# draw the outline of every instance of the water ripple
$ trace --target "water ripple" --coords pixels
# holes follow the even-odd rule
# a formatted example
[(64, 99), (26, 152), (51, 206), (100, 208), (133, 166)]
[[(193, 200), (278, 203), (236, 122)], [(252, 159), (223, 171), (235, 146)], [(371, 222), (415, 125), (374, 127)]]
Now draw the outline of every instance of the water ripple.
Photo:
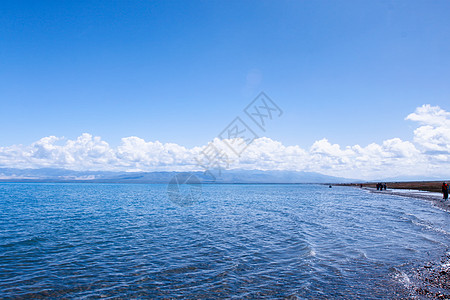
[(370, 299), (406, 297), (401, 288), (407, 285), (407, 269), (417, 262), (433, 259), (449, 245), (450, 219), (448, 214), (429, 205), (426, 201), (389, 195), (371, 194), (356, 189), (341, 187), (328, 188), (320, 185), (208, 185), (203, 187), (203, 199), (195, 206), (177, 207), (167, 199), (165, 185), (113, 184), (0, 184), (0, 298), (185, 298), (319, 298)]

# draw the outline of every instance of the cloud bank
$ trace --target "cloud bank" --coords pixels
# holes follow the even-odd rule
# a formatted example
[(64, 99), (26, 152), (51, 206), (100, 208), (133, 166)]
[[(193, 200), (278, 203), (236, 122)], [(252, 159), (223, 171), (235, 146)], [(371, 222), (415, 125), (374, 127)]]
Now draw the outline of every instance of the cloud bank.
[[(387, 139), (380, 144), (373, 143), (366, 146), (355, 145), (343, 147), (337, 144), (332, 144), (327, 139), (317, 140), (308, 150), (297, 146), (286, 146), (279, 142), (266, 137), (257, 139), (238, 157), (227, 148), (222, 140), (215, 139), (212, 144), (226, 152), (229, 158), (229, 169), (237, 169), (284, 170), (318, 172), (328, 175), (352, 178), (369, 179), (403, 176), (423, 176), (450, 177), (450, 113), (437, 106), (423, 105), (407, 116), (405, 120), (417, 122), (418, 126), (414, 131), (414, 141), (404, 141), (398, 138)], [(119, 147), (111, 147), (106, 141), (85, 132), (75, 140), (66, 139), (53, 136), (45, 137), (30, 145), (16, 145), (0, 148), (0, 168), (61, 168), (73, 170), (124, 171), (193, 171), (203, 170), (197, 163), (206, 145), (192, 148), (188, 148), (172, 143), (148, 142), (138, 137), (130, 137), (122, 138)]]

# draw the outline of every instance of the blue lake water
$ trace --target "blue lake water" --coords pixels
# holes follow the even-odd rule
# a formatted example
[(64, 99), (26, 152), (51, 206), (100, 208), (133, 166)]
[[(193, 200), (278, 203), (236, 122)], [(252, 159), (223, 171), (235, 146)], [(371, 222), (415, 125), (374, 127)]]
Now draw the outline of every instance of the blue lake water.
[(0, 184), (0, 298), (100, 298), (316, 298), (352, 298), (371, 299), (408, 297), (408, 289), (405, 278), (411, 270), (427, 261), (436, 261), (445, 253), (450, 241), (450, 215), (424, 200), (388, 195), (370, 193), (356, 188), (315, 185), (203, 185), (203, 198), (192, 206), (180, 207), (168, 200), (167, 185), (124, 184)]

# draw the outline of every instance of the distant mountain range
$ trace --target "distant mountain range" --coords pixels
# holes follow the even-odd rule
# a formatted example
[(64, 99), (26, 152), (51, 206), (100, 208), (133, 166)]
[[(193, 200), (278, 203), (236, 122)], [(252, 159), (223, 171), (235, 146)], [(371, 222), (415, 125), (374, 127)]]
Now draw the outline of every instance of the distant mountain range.
[[(184, 174), (181, 172), (118, 172), (96, 171), (76, 171), (61, 169), (44, 168), (38, 169), (24, 169), (0, 168), (0, 182), (81, 182), (104, 183), (169, 183), (171, 179), (178, 174)], [(222, 172), (220, 176), (214, 181), (209, 175), (202, 172), (190, 172), (202, 183), (344, 183), (355, 182), (359, 180), (329, 176), (318, 173), (310, 172), (280, 171), (240, 170), (227, 170)]]

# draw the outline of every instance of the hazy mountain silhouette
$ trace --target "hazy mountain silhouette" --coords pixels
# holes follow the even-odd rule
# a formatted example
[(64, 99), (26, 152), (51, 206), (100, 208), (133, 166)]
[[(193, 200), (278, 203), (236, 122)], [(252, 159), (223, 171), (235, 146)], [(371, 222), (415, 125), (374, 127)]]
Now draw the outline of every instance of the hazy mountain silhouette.
[[(0, 168), (0, 182), (70, 182), (137, 183), (167, 183), (177, 174), (183, 172), (116, 172), (94, 171), (76, 171), (61, 169), (44, 168), (38, 169), (24, 169)], [(221, 176), (218, 176), (215, 181), (207, 174), (203, 172), (191, 172), (203, 183), (343, 183), (357, 181), (352, 179), (329, 176), (318, 173), (310, 172), (280, 171), (240, 170), (228, 170), (222, 172)]]

